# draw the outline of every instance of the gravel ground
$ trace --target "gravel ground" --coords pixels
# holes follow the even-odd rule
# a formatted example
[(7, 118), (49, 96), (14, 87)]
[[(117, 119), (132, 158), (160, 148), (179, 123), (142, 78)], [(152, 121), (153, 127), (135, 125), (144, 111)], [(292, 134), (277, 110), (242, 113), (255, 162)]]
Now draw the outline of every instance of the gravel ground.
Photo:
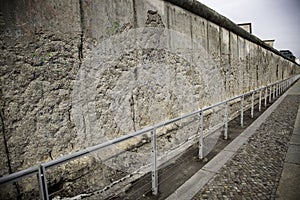
[(300, 95), (288, 95), (281, 103), (278, 107), (267, 119), (256, 132), (251, 138), (250, 136), (248, 143), (242, 146), (235, 155), (206, 186), (203, 187), (193, 199), (193, 200), (200, 199), (275, 199), (276, 190), (279, 180), (284, 162), (285, 156), (288, 148), (288, 144), (292, 133), (300, 100)]

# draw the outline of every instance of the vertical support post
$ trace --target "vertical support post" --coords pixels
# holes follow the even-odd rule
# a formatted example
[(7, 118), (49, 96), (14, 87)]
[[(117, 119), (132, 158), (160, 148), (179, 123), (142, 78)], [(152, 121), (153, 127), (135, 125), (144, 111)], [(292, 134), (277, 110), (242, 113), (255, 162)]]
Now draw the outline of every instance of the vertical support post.
[(225, 105), (224, 121), (224, 139), (227, 140), (228, 138), (228, 102), (226, 102)]
[(203, 110), (201, 110), (199, 114), (200, 116), (200, 126), (199, 130), (200, 128), (199, 133), (199, 159), (203, 159), (204, 156), (203, 155), (204, 144), (203, 143), (203, 127), (204, 129), (203, 122)]
[(287, 88), (287, 84), (288, 80), (286, 80), (285, 83), (285, 91)]
[(269, 99), (269, 103), (271, 103), (272, 99), (272, 86), (270, 86), (270, 92)]
[(48, 194), (48, 190), (46, 177), (45, 168), (43, 165), (40, 165), (39, 168), (38, 178), (39, 186), (40, 195), (40, 199), (45, 200), (49, 200)]
[(157, 195), (158, 193), (158, 181), (157, 164), (157, 142), (156, 129), (153, 129), (151, 132), (152, 139), (151, 142), (152, 149), (151, 153), (152, 157), (152, 193), (153, 195)]
[(274, 84), (273, 89), (273, 99), (277, 98), (276, 97), (275, 95), (277, 94), (275, 94), (276, 90), (276, 86)]
[(244, 95), (242, 95), (241, 100), (241, 119), (240, 122), (242, 128), (243, 126), (243, 121), (244, 107)]
[(259, 97), (259, 113), (261, 110), (261, 102), (262, 94), (262, 90), (260, 88)]
[(267, 96), (268, 90), (266, 86), (265, 92), (264, 105), (266, 108), (267, 104)]
[(282, 93), (282, 87), (283, 85), (281, 81), (280, 86), (280, 96)]
[(254, 92), (252, 92), (251, 105), (251, 118), (255, 117), (254, 116)]

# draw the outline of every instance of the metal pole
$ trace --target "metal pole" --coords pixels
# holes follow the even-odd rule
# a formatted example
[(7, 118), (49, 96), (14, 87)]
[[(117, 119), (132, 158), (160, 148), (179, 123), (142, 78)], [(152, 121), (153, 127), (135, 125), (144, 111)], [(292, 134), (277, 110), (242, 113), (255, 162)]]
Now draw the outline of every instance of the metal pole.
[(158, 181), (157, 164), (157, 142), (156, 129), (153, 129), (151, 132), (152, 138), (151, 142), (152, 150), (151, 152), (152, 156), (152, 193), (153, 195), (157, 195), (158, 193)]
[(255, 117), (254, 116), (254, 92), (252, 92), (251, 105), (251, 118)]
[(225, 124), (224, 129), (224, 139), (227, 140), (228, 138), (228, 104), (226, 101), (225, 106), (225, 117), (224, 118), (225, 121), (224, 124), (225, 122), (224, 126)]
[(261, 110), (261, 102), (262, 94), (262, 90), (260, 90), (259, 97), (259, 113)]
[(45, 167), (42, 165), (40, 165), (39, 168), (38, 178), (40, 194), (40, 198), (43, 200), (49, 200), (48, 194), (47, 179), (46, 181), (45, 171)]
[(264, 105), (266, 108), (267, 104), (267, 95), (268, 91), (266, 86), (265, 93)]
[(199, 112), (200, 118), (200, 123), (199, 138), (199, 158), (202, 159), (203, 159), (204, 155), (203, 157), (203, 150), (204, 146), (203, 141), (203, 127), (204, 129), (203, 122), (203, 111), (201, 110), (200, 114)]
[(241, 122), (241, 127), (243, 127), (243, 120), (244, 106), (244, 94), (241, 98), (241, 120), (240, 124)]
[(269, 103), (271, 103), (272, 99), (272, 86), (270, 86), (270, 92), (269, 99)]

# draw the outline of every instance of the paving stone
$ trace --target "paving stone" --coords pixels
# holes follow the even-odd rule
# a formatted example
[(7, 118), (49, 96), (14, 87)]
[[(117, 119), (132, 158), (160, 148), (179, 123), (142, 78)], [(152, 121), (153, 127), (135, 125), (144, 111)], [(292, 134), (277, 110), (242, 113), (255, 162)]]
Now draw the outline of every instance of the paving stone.
[(291, 109), (294, 108), (298, 108), (300, 101), (299, 96), (291, 95), (285, 98), (278, 107), (256, 131), (254, 135), (249, 138), (248, 143), (240, 148), (230, 161), (225, 164), (208, 184), (207, 184), (194, 196), (193, 200), (200, 199), (274, 199), (276, 190), (279, 180), (285, 157), (288, 150), (289, 144), (293, 130), (294, 124), (297, 114), (297, 109)]

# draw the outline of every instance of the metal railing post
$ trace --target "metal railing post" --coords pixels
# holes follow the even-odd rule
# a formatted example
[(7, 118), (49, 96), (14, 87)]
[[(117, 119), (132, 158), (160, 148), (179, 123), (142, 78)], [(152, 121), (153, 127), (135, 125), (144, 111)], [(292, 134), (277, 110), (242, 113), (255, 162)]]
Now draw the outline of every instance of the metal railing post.
[(272, 86), (270, 86), (270, 92), (269, 99), (269, 103), (271, 103), (272, 99)]
[(272, 102), (272, 96), (274, 97), (281, 94), (285, 91), (300, 78), (300, 74), (299, 76), (292, 77), (276, 83), (275, 85), (271, 85), (254, 90), (248, 92), (220, 102), (210, 106), (201, 108), (201, 110), (197, 110), (188, 114), (174, 118), (170, 120), (162, 122), (153, 126), (147, 127), (138, 131), (120, 137), (112, 140), (89, 147), (81, 151), (68, 155), (66, 155), (60, 158), (45, 162), (37, 166), (33, 166), (27, 169), (16, 172), (0, 178), (0, 187), (4, 184), (21, 180), (28, 176), (37, 175), (39, 191), (40, 193), (40, 199), (45, 200), (49, 200), (49, 194), (46, 175), (46, 169), (66, 163), (104, 148), (121, 142), (137, 136), (151, 132), (151, 137), (152, 181), (152, 193), (157, 196), (159, 187), (158, 178), (158, 158), (157, 135), (156, 131), (157, 129), (186, 118), (200, 114), (199, 147), (199, 158), (203, 158), (204, 144), (203, 140), (204, 138), (204, 124), (203, 119), (205, 111), (212, 109), (218, 106), (224, 106), (224, 122), (221, 127), (224, 125), (224, 139), (228, 139), (228, 123), (229, 119), (228, 108), (228, 102), (234, 101), (241, 98), (241, 125), (243, 128), (243, 123), (244, 105), (245, 95), (249, 95), (252, 94), (251, 107), (251, 117), (254, 118), (254, 96), (256, 91), (260, 90), (259, 99), (259, 111), (261, 108), (262, 93), (265, 88), (265, 105), (266, 107), (269, 92), (268, 89), (270, 88), (269, 102)]
[(227, 140), (228, 138), (228, 102), (226, 102), (225, 105), (225, 111), (224, 115), (225, 113), (224, 120), (224, 124), (225, 122), (224, 127), (224, 139)]
[(199, 136), (199, 158), (202, 159), (203, 159), (204, 156), (203, 155), (204, 144), (203, 143), (203, 127), (204, 129), (203, 122), (203, 110), (201, 110), (199, 114), (200, 116), (200, 121)]
[(39, 166), (38, 179), (40, 195), (40, 199), (45, 200), (49, 200), (48, 194), (48, 190), (46, 176), (45, 169), (46, 168), (42, 165)]
[(251, 97), (252, 95), (251, 100), (251, 118), (255, 117), (254, 116), (254, 92), (252, 92), (252, 93)]
[(259, 97), (259, 113), (261, 110), (261, 102), (262, 94), (262, 90), (260, 88)]
[(264, 105), (266, 108), (267, 104), (267, 95), (268, 91), (266, 86), (265, 92)]
[(157, 142), (156, 129), (153, 129), (151, 132), (152, 139), (151, 142), (152, 149), (151, 153), (152, 157), (152, 193), (153, 195), (157, 195), (158, 193), (158, 181), (157, 164)]
[(243, 126), (243, 120), (244, 106), (244, 94), (241, 98), (241, 119), (240, 122), (242, 128)]

